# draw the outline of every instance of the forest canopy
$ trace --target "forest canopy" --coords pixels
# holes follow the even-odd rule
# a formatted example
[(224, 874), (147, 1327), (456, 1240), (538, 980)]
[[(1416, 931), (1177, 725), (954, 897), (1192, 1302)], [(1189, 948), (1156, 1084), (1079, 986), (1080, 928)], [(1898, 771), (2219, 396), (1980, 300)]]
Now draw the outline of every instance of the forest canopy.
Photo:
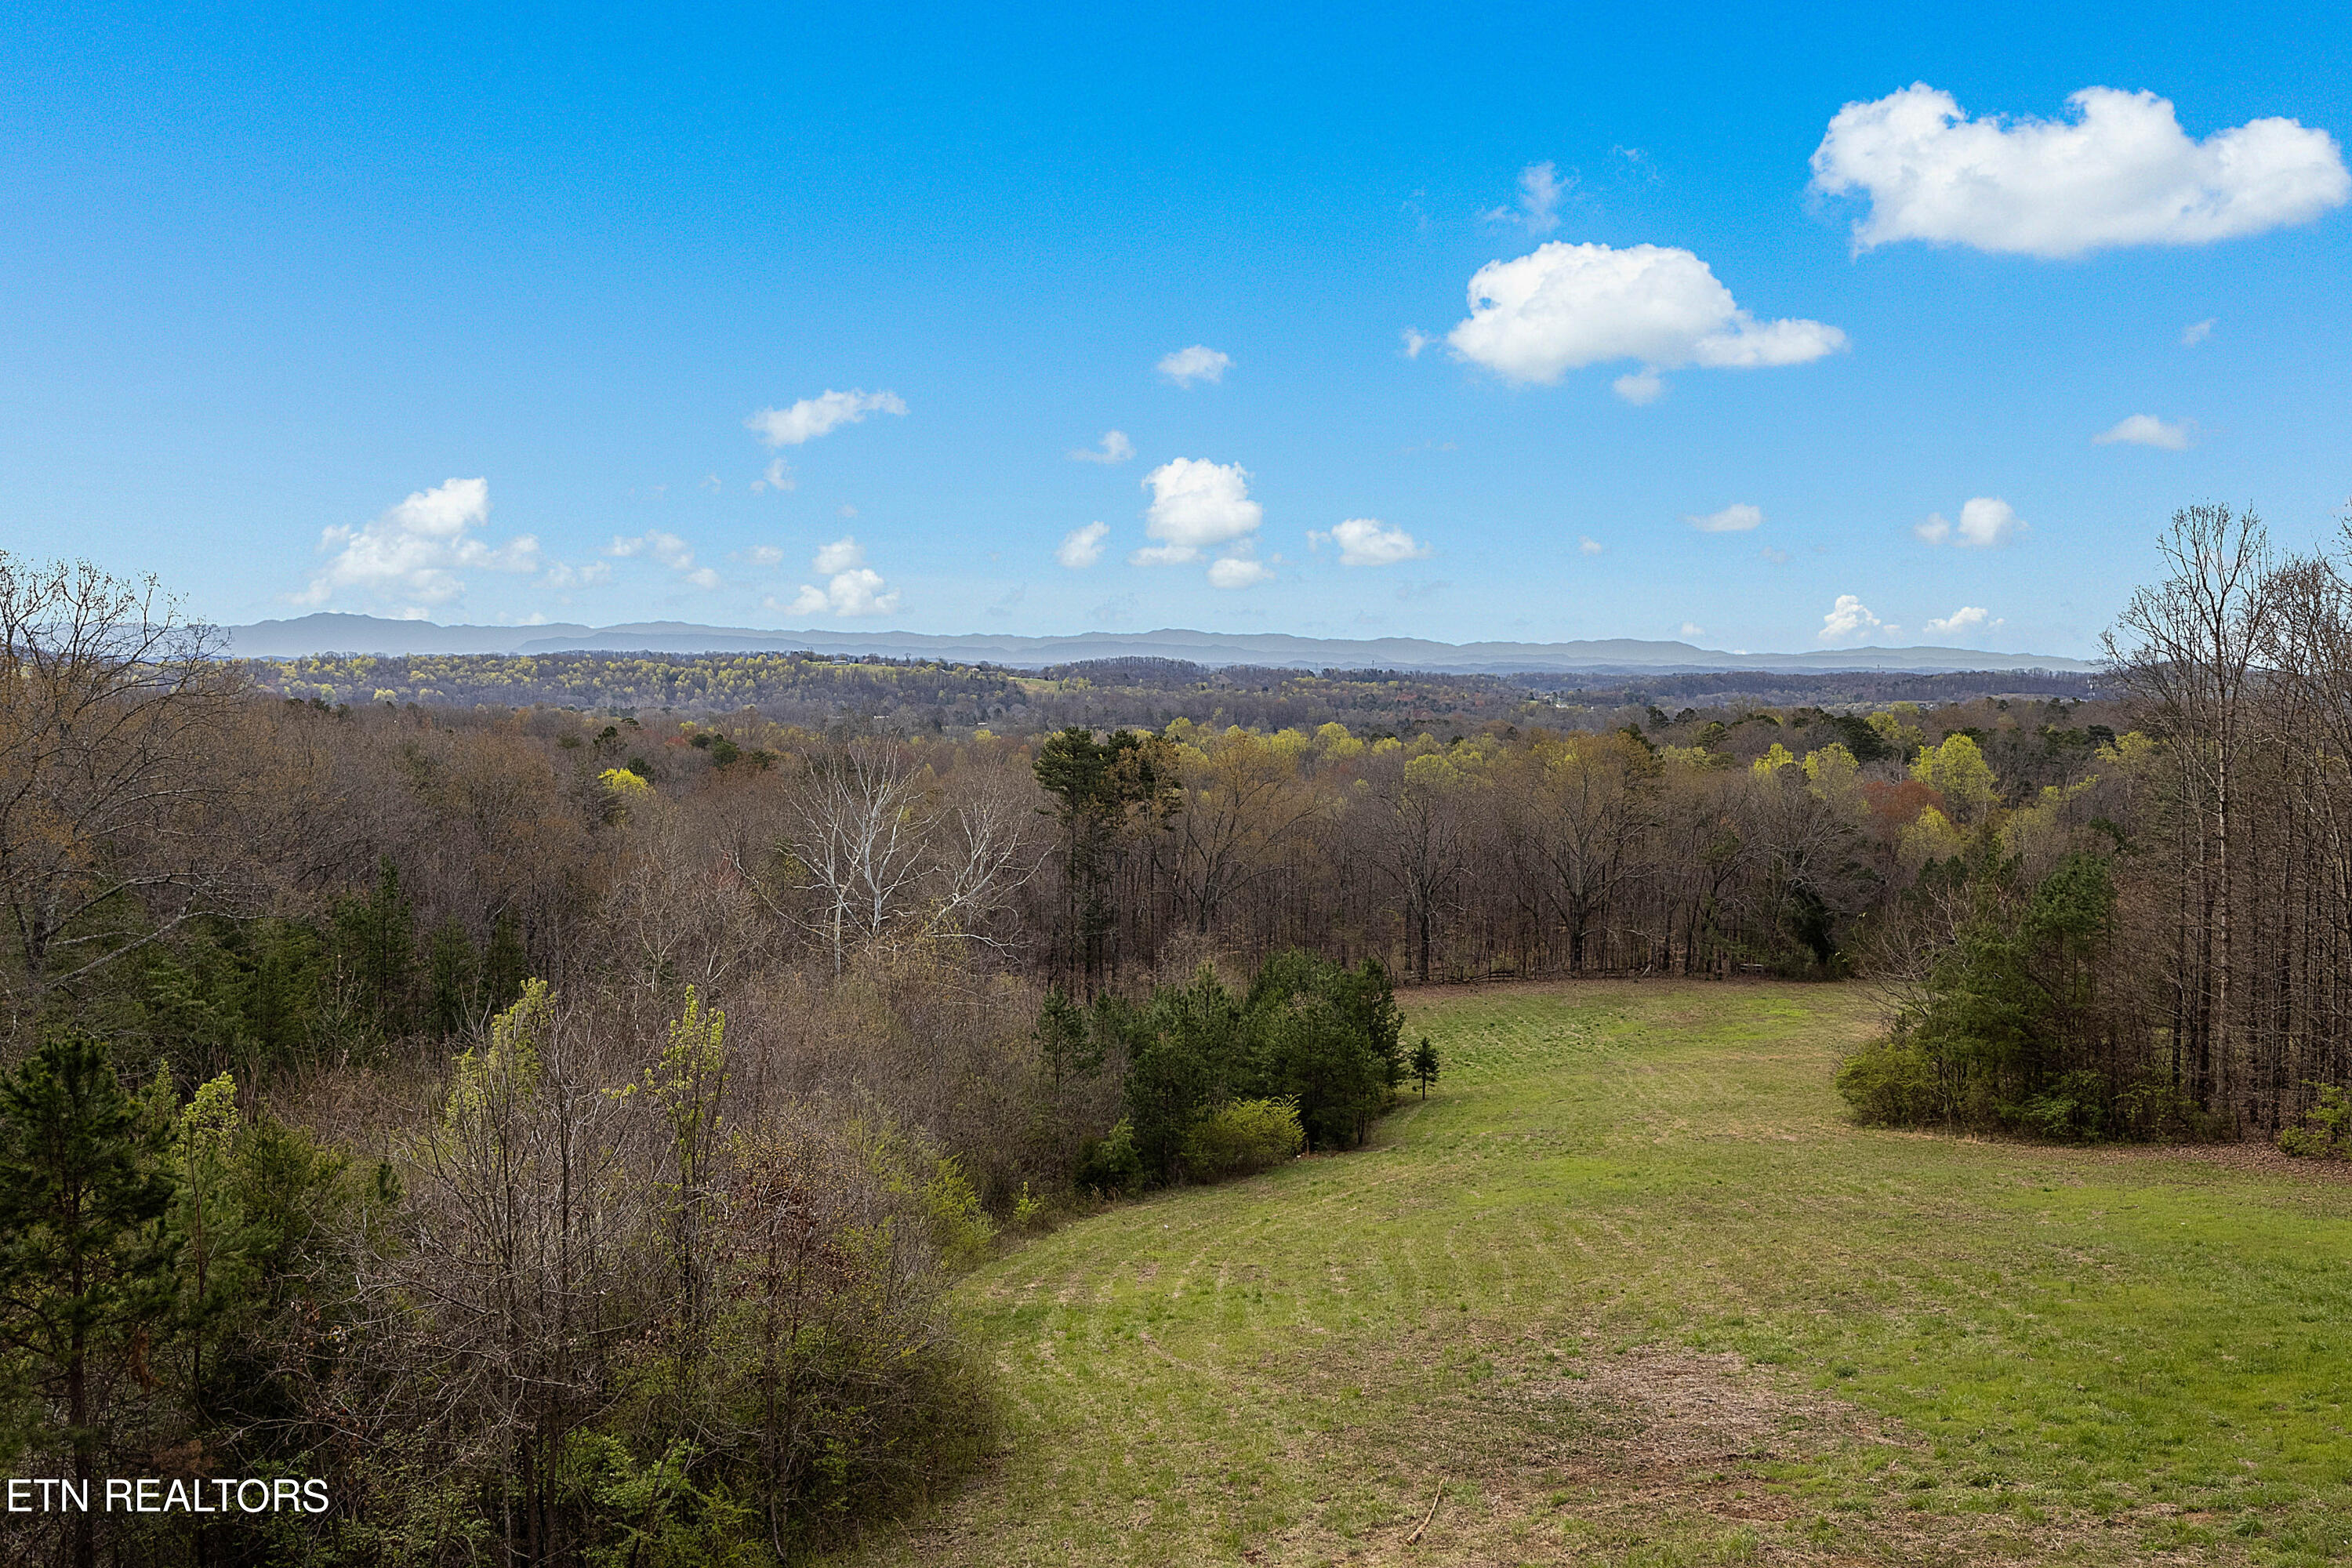
[(1669, 678), (1606, 686), (1363, 671), (1209, 670), (1141, 661), (1040, 672), (779, 656), (229, 660), (152, 584), (0, 558), (0, 1427), (17, 1473), (325, 1476), (337, 1506), (236, 1531), (187, 1520), (48, 1521), (65, 1561), (250, 1561), (297, 1549), (372, 1562), (782, 1561), (947, 1483), (986, 1452), (989, 1385), (943, 1307), (948, 1282), (1011, 1230), (1155, 1184), (1213, 1181), (1361, 1144), (1408, 1083), (1445, 1082), (1434, 1053), (1402, 1037), (1397, 987), (1535, 975), (1857, 978), (1884, 994), (1886, 1027), (1838, 1079), (1859, 1118), (2063, 1140), (2259, 1137), (2316, 1154), (2345, 1153), (2352, 828), (2352, 594), (2344, 556), (2280, 554), (2253, 519), (2200, 507), (2166, 536), (2169, 574), (2131, 602), (2100, 676)]

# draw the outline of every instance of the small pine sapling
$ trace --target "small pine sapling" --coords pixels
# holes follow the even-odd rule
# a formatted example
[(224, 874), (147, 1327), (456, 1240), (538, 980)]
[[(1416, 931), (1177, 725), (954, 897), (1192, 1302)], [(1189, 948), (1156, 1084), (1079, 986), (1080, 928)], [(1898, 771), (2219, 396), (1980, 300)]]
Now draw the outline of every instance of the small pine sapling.
[(1411, 1062), (1412, 1074), (1419, 1081), (1422, 1098), (1426, 1099), (1429, 1087), (1439, 1076), (1439, 1058), (1428, 1037), (1423, 1037), (1414, 1051)]

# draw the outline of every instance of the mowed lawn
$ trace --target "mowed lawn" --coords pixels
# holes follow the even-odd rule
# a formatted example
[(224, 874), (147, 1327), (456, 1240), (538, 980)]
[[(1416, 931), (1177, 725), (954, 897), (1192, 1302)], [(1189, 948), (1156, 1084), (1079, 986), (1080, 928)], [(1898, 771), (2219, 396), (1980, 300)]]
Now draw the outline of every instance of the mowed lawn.
[(862, 1564), (2196, 1562), (2305, 1563), (2352, 1558), (2352, 1187), (2327, 1172), (2168, 1151), (2057, 1149), (1854, 1128), (1831, 1087), (1835, 1060), (1874, 1024), (1868, 997), (1856, 988), (1643, 982), (1411, 993), (1408, 1037), (1430, 1034), (1446, 1063), (1436, 1091), (1393, 1112), (1364, 1152), (1299, 1161), (1265, 1177), (1121, 1205), (1014, 1247), (959, 1287), (973, 1332), (1002, 1374), (1004, 1444), (996, 1464), (909, 1524), (881, 1531), (846, 1560)]

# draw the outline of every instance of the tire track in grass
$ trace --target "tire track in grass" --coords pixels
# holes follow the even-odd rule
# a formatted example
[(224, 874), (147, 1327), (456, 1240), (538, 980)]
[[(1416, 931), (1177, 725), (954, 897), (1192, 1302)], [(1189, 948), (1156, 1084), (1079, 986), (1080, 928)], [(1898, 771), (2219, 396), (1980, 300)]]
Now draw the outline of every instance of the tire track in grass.
[[(2296, 1484), (2332, 1412), (2286, 1346), (2296, 1300), (2324, 1297), (2323, 1282), (2271, 1260), (2286, 1224), (2340, 1224), (2348, 1206), (2277, 1202), (2243, 1173), (2205, 1167), (2168, 1186), (2154, 1165), (1860, 1131), (1838, 1120), (1827, 1069), (1867, 1021), (1850, 993), (1825, 988), (1583, 984), (1408, 995), (1409, 1027), (1437, 1038), (1447, 1067), (1434, 1095), (1392, 1115), (1360, 1154), (1307, 1161), (1234, 1186), (1173, 1194), (1078, 1221), (980, 1272), (961, 1293), (1004, 1374), (1015, 1442), (995, 1470), (926, 1527), (867, 1543), (859, 1561), (934, 1564), (1301, 1562), (1990, 1562), (2073, 1552), (2087, 1562), (2235, 1561), (2238, 1548), (2175, 1508), (2251, 1507), (2281, 1538), (2343, 1523)], [(1753, 1460), (1687, 1431), (1723, 1422), (1748, 1384), (1874, 1415), (1812, 1419), (1783, 1458)], [(2287, 1414), (2219, 1405), (2210, 1369), (2242, 1320), (2269, 1348), (2238, 1364), (2280, 1386)], [(2165, 1412), (2165, 1405), (2230, 1410), (2248, 1442), (2215, 1445)], [(2115, 1457), (2133, 1421), (2170, 1426), (2178, 1458)], [(1448, 1498), (1416, 1555), (1399, 1547), (1439, 1482)], [(2251, 1198), (2280, 1215), (2251, 1238), (2229, 1229), (2226, 1216)], [(1586, 1412), (1559, 1365), (1619, 1391)], [(1621, 1456), (1580, 1480), (1543, 1468), (1585, 1453)], [(2176, 1380), (2134, 1406), (2126, 1390), (2162, 1363)], [(1914, 1464), (1900, 1435), (1908, 1418), (1938, 1460)]]

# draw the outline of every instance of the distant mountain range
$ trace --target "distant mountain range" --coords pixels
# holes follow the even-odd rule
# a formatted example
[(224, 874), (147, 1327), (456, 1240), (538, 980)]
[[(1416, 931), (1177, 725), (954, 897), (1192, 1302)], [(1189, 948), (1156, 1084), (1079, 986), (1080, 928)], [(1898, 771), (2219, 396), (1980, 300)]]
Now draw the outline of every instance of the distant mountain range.
[(1609, 639), (1544, 643), (1486, 641), (1457, 645), (1415, 638), (1345, 639), (1166, 629), (1142, 633), (1094, 632), (1054, 637), (940, 636), (898, 632), (778, 631), (656, 621), (600, 627), (565, 624), (509, 626), (451, 626), (335, 612), (225, 628), (234, 655), (247, 658), (288, 658), (316, 654), (533, 654), (580, 651), (672, 654), (797, 651), (1032, 668), (1107, 658), (1162, 658), (1213, 667), (1241, 665), (1301, 668), (1388, 668), (1469, 673), (1695, 673), (1729, 670), (1941, 672), (2026, 669), (2085, 672), (2096, 665), (2052, 655), (2011, 655), (1944, 647), (1869, 647), (1790, 654), (1723, 652), (1676, 641)]

